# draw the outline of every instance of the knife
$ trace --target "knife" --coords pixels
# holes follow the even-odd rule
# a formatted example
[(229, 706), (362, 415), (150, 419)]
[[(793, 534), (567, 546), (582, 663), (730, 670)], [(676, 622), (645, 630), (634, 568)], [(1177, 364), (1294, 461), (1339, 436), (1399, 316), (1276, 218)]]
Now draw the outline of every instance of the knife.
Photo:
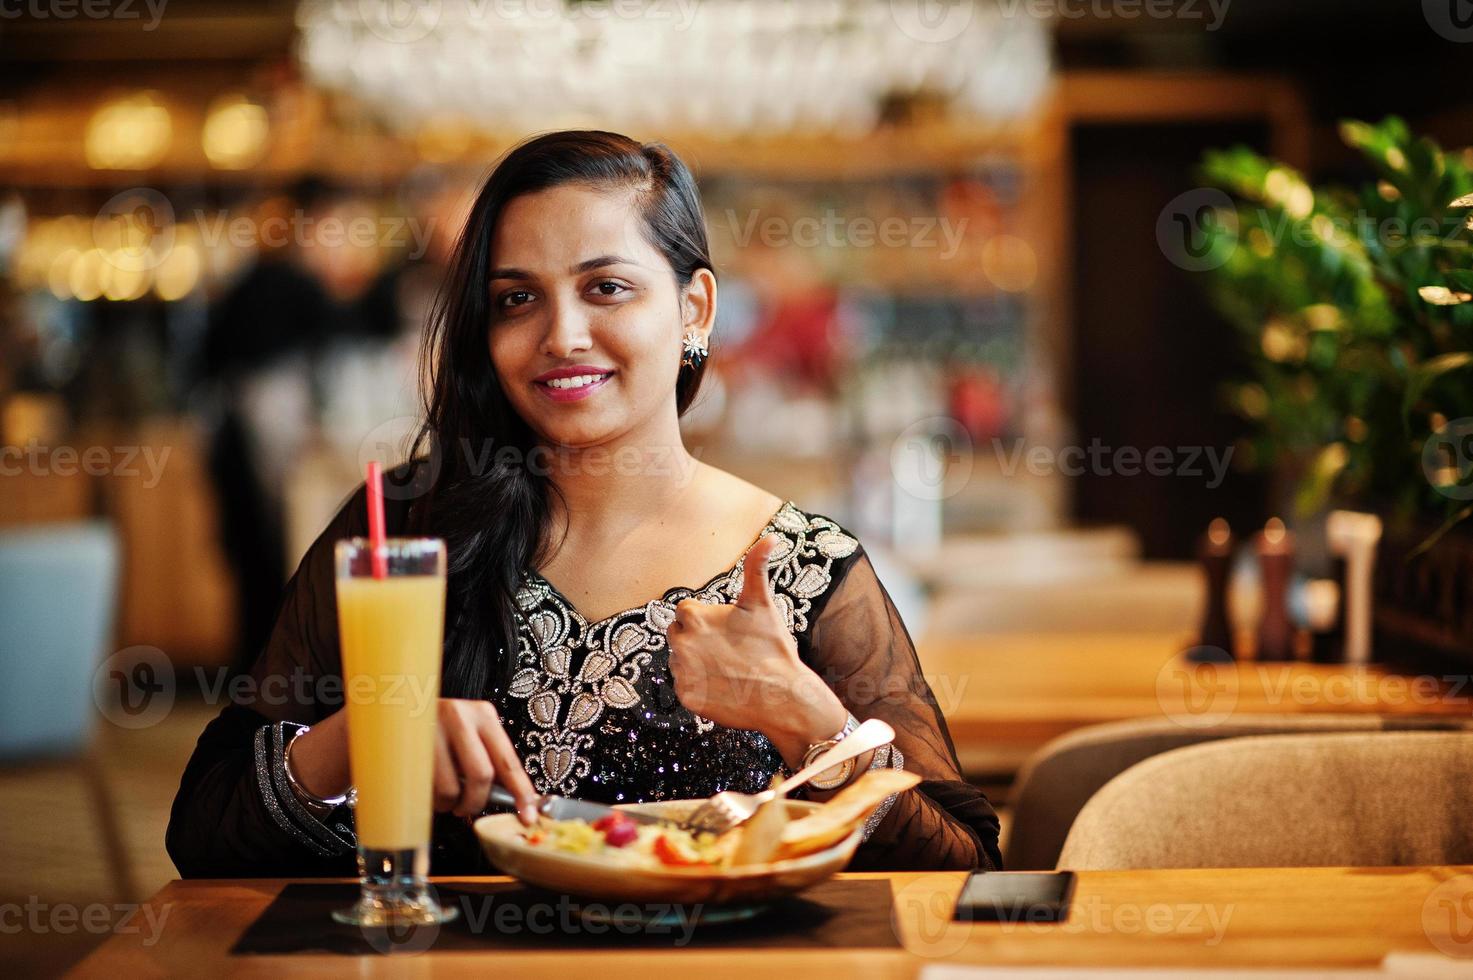
[[(593, 802), (552, 795), (545, 795), (537, 798), (537, 809), (540, 815), (555, 820), (581, 819), (591, 823), (609, 814), (618, 814), (638, 824), (677, 826), (676, 822), (633, 810), (621, 809)], [(498, 785), (493, 785), (488, 798), (488, 805), (516, 810), (516, 800), (507, 790)]]

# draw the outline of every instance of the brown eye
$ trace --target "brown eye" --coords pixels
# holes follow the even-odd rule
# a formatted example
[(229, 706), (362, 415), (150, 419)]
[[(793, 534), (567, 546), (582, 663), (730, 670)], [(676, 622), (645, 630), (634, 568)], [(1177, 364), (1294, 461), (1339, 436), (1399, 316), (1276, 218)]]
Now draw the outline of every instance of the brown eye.
[(531, 297), (531, 292), (524, 290), (514, 290), (507, 293), (503, 294), (499, 301), (499, 305), (502, 309), (506, 309), (524, 304), (530, 301)]
[(629, 290), (628, 286), (620, 282), (613, 280), (604, 280), (598, 282), (593, 285), (593, 290), (597, 296), (610, 298), (618, 296), (622, 293)]

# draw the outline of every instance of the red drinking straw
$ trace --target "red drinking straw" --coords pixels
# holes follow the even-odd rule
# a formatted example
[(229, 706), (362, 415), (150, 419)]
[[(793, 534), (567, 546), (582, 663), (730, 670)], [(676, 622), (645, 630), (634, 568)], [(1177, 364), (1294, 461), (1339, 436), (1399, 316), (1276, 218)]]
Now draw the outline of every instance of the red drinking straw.
[(387, 560), (385, 544), (385, 523), (381, 467), (377, 461), (370, 461), (367, 465), (366, 485), (369, 534), (372, 568), (372, 574), (375, 579), (383, 579), (387, 577)]

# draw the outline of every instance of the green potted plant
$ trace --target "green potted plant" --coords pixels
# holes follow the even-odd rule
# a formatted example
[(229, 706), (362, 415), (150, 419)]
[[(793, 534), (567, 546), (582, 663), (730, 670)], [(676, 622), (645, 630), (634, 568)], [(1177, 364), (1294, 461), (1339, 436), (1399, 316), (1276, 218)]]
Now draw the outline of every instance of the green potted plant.
[(1392, 643), (1473, 655), (1473, 463), (1473, 151), (1445, 152), (1430, 139), (1413, 137), (1402, 120), (1391, 116), (1378, 124), (1347, 120), (1339, 127), (1343, 140), (1362, 155), (1376, 177), (1357, 187), (1312, 186), (1296, 170), (1243, 148), (1208, 153), (1200, 170), (1205, 181), (1231, 196), (1233, 206), (1216, 208), (1200, 229), (1210, 250), (1204, 263), (1214, 304), (1241, 334), (1251, 353), (1252, 373), (1228, 392), (1234, 408), (1249, 420), (1254, 434), (1242, 456), (1273, 473), (1301, 518), (1337, 506), (1377, 512), (1388, 526), (1377, 574), (1377, 621)]

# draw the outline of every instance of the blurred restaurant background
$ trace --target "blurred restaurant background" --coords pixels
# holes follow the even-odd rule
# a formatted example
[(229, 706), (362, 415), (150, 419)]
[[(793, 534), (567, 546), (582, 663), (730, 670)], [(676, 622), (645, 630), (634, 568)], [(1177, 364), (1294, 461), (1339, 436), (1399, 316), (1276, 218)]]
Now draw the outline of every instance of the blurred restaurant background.
[[(0, 900), (136, 901), (175, 875), (161, 843), (169, 802), (197, 732), (218, 708), (231, 670), (259, 650), (287, 575), (372, 459), (401, 460), (417, 418), (417, 342), (468, 201), (500, 153), (530, 133), (600, 127), (670, 144), (698, 176), (718, 265), (720, 313), (706, 390), (684, 427), (702, 458), (840, 521), (865, 539), (915, 638), (969, 775), (1007, 809), (1020, 767), (1048, 740), (1093, 723), (1190, 715), (1164, 673), (1185, 648), (1222, 647), (1246, 659), (1265, 642), (1316, 685), (1346, 674), (1317, 634), (1344, 635), (1345, 580), (1327, 515), (1338, 508), (1377, 517), (1372, 673), (1467, 671), (1473, 648), (1473, 550), (1465, 538), (1473, 408), (1468, 280), (1447, 273), (1448, 255), (1471, 267), (1454, 195), (1468, 193), (1473, 107), (1465, 77), (1473, 30), (1436, 5), (1387, 0), (1164, 0), (1160, 3), (856, 0), (287, 2), (38, 0), (0, 10), (0, 603), (5, 616), (0, 694)], [(1445, 700), (1388, 703), (1383, 684), (1364, 697), (1258, 700), (1236, 687), (1234, 712), (1469, 712)], [(1335, 237), (1354, 211), (1436, 221), (1432, 244)], [(60, 969), (101, 939), (80, 932), (21, 938), (21, 964)], [(1227, 632), (1204, 633), (1214, 574), (1231, 600)], [(1265, 610), (1288, 615), (1287, 632), (1264, 639)]]

